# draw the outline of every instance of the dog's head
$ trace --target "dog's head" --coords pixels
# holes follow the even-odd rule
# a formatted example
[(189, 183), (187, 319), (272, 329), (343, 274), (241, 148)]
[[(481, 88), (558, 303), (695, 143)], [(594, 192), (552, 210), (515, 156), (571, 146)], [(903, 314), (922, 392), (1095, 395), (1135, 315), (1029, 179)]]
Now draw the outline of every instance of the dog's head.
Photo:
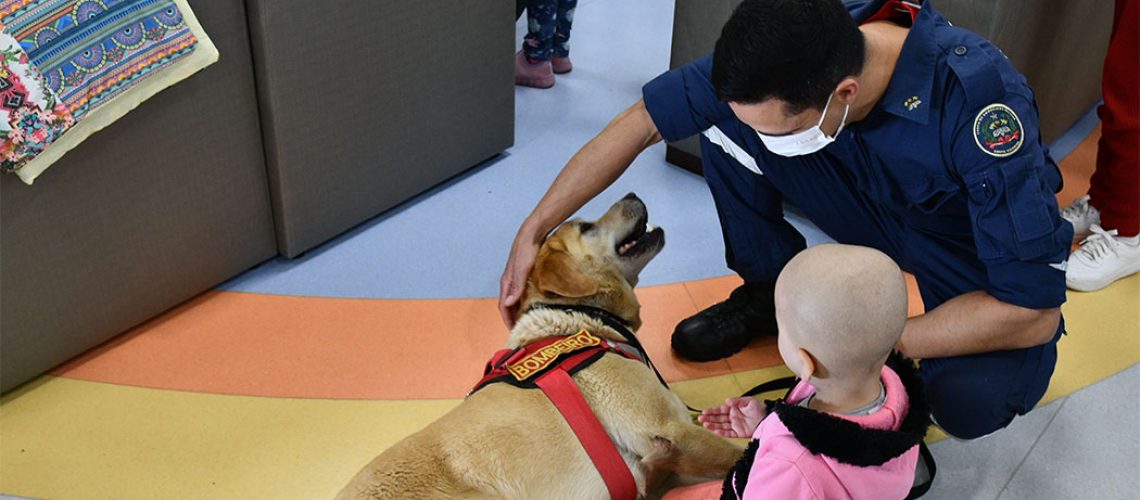
[(601, 308), (622, 318), (635, 328), (640, 327), (639, 306), (632, 289), (637, 283), (639, 273), (664, 246), (664, 232), (661, 228), (649, 226), (646, 205), (632, 192), (616, 203), (597, 221), (571, 220), (563, 224), (548, 237), (540, 249), (519, 311), (525, 311), (534, 303), (586, 305)]

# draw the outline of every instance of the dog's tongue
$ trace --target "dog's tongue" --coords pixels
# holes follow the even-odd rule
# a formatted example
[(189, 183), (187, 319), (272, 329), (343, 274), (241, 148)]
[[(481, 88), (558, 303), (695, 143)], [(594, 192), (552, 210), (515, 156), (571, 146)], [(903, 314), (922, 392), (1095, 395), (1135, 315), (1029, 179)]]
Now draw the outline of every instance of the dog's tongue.
[[(621, 245), (618, 250), (619, 255), (623, 255), (627, 254), (630, 250), (637, 246), (640, 238), (638, 238)], [(646, 224), (645, 229), (642, 235), (647, 234), (657, 229), (657, 226), (650, 224)]]

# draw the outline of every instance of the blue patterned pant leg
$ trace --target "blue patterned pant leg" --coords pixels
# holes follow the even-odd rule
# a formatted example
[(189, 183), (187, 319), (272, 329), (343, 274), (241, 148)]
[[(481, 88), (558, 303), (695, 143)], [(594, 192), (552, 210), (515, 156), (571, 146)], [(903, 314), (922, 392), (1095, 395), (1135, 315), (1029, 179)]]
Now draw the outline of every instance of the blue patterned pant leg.
[(553, 54), (558, 57), (569, 57), (569, 42), (573, 18), (578, 0), (560, 0), (558, 5), (557, 18), (557, 25), (553, 41)]
[(526, 57), (533, 61), (550, 61), (552, 54), (552, 50), (555, 32), (557, 28), (557, 14), (559, 0), (531, 0), (527, 6), (528, 26), (528, 32), (524, 39), (523, 48)]

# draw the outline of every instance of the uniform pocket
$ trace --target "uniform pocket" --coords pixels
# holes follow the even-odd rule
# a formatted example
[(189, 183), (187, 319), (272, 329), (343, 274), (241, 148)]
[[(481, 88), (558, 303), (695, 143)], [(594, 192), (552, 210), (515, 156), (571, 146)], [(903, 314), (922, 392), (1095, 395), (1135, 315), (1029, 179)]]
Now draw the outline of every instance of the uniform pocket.
[(993, 169), (987, 169), (982, 171), (965, 176), (963, 180), (966, 186), (969, 199), (968, 205), (974, 233), (975, 243), (980, 259), (987, 260), (1003, 257), (1003, 253), (999, 251), (999, 243), (1004, 235), (1008, 235), (1010, 231), (1007, 218), (994, 217), (995, 210), (1004, 196), (1004, 190), (1001, 185), (1002, 179)]
[(974, 225), (979, 255), (982, 259), (997, 258), (1014, 258), (1018, 260), (1028, 261), (1056, 251), (1053, 235), (1059, 222), (1054, 220), (1049, 209), (1052, 195), (1047, 198), (1043, 193), (1038, 175), (1035, 171), (1030, 158), (1026, 157), (1002, 162), (964, 177), (969, 194), (971, 218)]
[(1013, 226), (1019, 242), (1024, 243), (1052, 234), (1054, 227), (1053, 221), (1049, 214), (1047, 202), (1041, 188), (1041, 183), (1036, 171), (1024, 162), (1011, 162), (1001, 166), (1000, 170), (1004, 180), (1006, 193), (1013, 221)]

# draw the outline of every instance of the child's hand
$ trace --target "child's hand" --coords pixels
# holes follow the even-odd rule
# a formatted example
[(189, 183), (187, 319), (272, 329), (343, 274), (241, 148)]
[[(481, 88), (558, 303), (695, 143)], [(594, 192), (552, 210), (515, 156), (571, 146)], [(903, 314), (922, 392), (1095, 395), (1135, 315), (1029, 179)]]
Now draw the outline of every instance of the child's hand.
[(734, 438), (750, 438), (761, 421), (766, 415), (766, 410), (763, 404), (751, 397), (727, 398), (724, 405), (704, 410), (697, 420), (706, 428), (723, 437)]

